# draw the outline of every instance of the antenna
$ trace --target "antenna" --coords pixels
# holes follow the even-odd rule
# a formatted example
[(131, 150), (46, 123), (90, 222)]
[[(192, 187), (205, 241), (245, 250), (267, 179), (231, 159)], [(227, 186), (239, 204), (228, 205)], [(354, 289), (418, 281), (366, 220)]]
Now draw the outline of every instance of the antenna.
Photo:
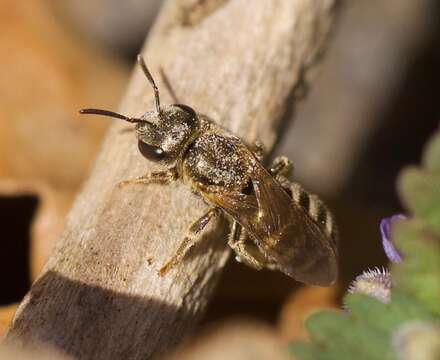
[(139, 54), (138, 53), (137, 60), (149, 82), (153, 88), (155, 97), (156, 112), (160, 115), (160, 104), (159, 91), (157, 86), (150, 72), (147, 67), (143, 57)]
[(174, 102), (174, 104), (179, 104), (180, 102), (169, 80), (169, 79), (164, 70), (161, 66), (159, 69), (159, 71), (161, 76), (164, 84), (168, 91)]
[(83, 109), (79, 110), (80, 114), (91, 114), (104, 116), (116, 118), (124, 120), (131, 123), (140, 123), (149, 122), (147, 121), (142, 119), (134, 118), (130, 118), (118, 113), (111, 111), (99, 109), (87, 108), (88, 109)]

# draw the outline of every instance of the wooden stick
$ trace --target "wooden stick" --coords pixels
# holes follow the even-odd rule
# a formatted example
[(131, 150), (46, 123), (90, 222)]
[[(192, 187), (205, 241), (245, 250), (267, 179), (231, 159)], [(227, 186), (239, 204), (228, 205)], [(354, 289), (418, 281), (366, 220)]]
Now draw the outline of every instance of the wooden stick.
[[(141, 175), (153, 167), (138, 152), (134, 135), (129, 124), (118, 122), (110, 129), (91, 175), (70, 213), (63, 233), (43, 272), (21, 304), (7, 338), (24, 344), (37, 342), (52, 345), (78, 359), (144, 359), (163, 354), (184, 337), (196, 322), (206, 305), (229, 254), (226, 248), (227, 226), (224, 220), (208, 226), (201, 245), (191, 251), (176, 268), (163, 277), (158, 276), (157, 270), (175, 251), (191, 223), (208, 208), (180, 182), (164, 187), (157, 185), (118, 188), (119, 181)], [(161, 90), (162, 102), (171, 101), (158, 75), (161, 66), (180, 101), (211, 117), (249, 142), (260, 139), (269, 150), (276, 140), (278, 126), (292, 90), (323, 44), (331, 24), (333, 0), (295, 0), (255, 1), (251, 3), (247, 0), (224, 1), (216, 0), (198, 2), (186, 0), (170, 1), (166, 3), (149, 38), (143, 54)], [(154, 107), (152, 90), (140, 70), (136, 68), (130, 85), (119, 111), (129, 116), (138, 116)]]

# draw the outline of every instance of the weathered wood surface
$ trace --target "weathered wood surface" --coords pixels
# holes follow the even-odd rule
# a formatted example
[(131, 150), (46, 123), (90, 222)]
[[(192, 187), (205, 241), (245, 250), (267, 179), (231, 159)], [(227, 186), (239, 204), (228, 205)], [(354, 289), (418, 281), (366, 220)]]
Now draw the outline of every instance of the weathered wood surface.
[[(209, 225), (201, 245), (192, 250), (179, 266), (163, 277), (158, 277), (157, 270), (174, 252), (192, 222), (206, 210), (207, 206), (179, 182), (163, 187), (156, 185), (118, 188), (119, 181), (140, 175), (155, 167), (139, 154), (133, 131), (127, 123), (117, 122), (110, 129), (91, 175), (70, 213), (63, 233), (43, 272), (21, 304), (7, 337), (24, 344), (39, 342), (54, 346), (78, 359), (143, 359), (155, 357), (169, 350), (189, 332), (204, 309), (229, 254), (226, 246), (227, 224), (223, 221)], [(269, 150), (276, 140), (280, 121), (293, 90), (302, 77), (302, 73), (322, 48), (332, 20), (334, 0), (219, 1), (181, 1), (167, 1), (146, 44), (144, 54), (151, 70), (158, 81), (164, 103), (172, 100), (158, 77), (159, 65), (164, 69), (180, 101), (189, 104), (250, 142), (259, 138)], [(154, 106), (152, 92), (140, 70), (136, 69), (120, 109), (122, 113), (137, 117)]]

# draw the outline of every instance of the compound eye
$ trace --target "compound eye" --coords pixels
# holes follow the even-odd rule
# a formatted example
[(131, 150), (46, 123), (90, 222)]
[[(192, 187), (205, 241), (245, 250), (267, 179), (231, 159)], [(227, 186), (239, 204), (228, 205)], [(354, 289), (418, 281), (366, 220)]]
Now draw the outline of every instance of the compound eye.
[(138, 141), (138, 146), (139, 150), (144, 157), (152, 161), (159, 161), (165, 158), (166, 156), (166, 152), (161, 148), (156, 146), (150, 145), (144, 142), (140, 141)]

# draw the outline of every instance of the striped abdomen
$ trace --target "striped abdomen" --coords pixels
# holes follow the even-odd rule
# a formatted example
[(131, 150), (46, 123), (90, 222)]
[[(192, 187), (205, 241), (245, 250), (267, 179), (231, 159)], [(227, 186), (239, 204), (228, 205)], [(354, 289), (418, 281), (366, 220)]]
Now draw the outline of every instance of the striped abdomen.
[(337, 239), (337, 229), (335, 225), (333, 217), (331, 213), (322, 201), (316, 195), (308, 193), (302, 186), (293, 182), (289, 184), (289, 194), (292, 198), (293, 202), (297, 204), (304, 209), (304, 210), (309, 216), (321, 229), (324, 233), (336, 243)]

